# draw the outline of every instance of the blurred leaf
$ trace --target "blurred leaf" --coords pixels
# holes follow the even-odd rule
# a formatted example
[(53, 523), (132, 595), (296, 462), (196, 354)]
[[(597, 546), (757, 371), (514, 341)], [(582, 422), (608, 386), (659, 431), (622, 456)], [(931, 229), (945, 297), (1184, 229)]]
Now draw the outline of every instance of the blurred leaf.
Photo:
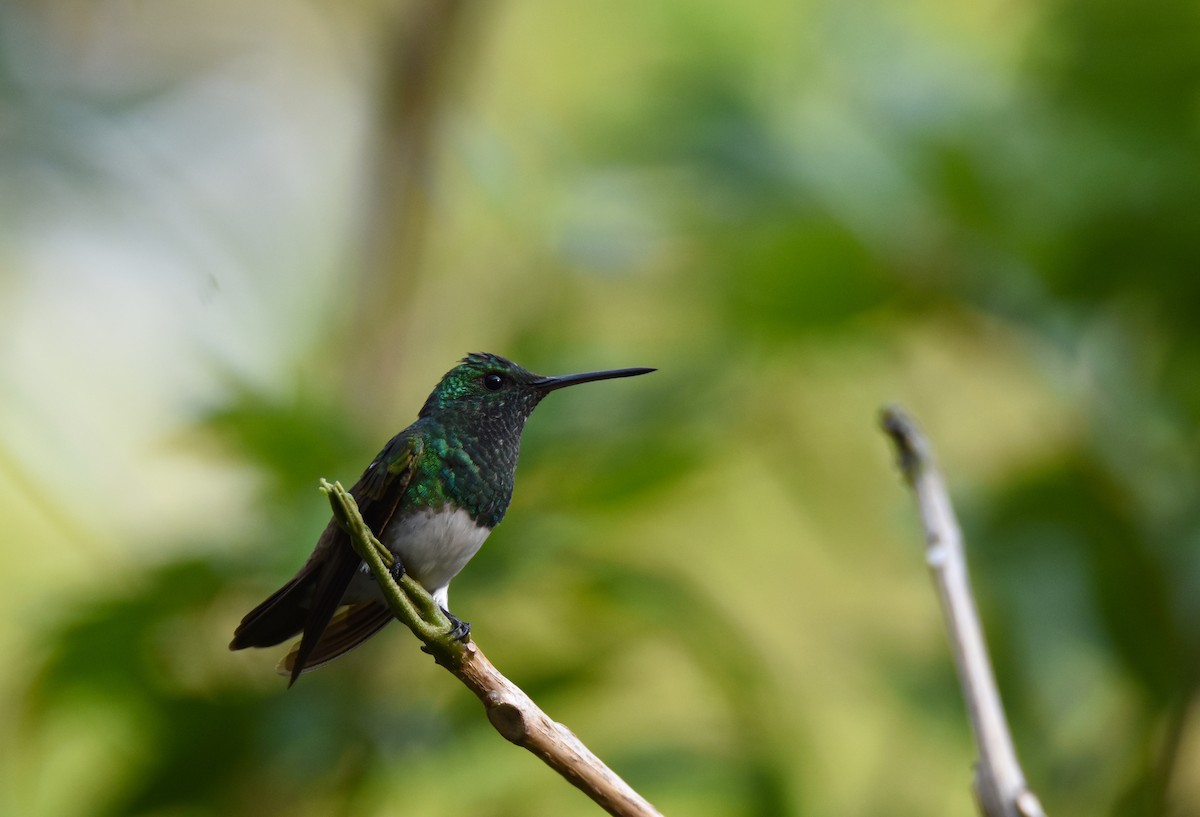
[[(386, 440), (380, 441), (373, 451), (362, 430), (347, 417), (346, 406), (337, 402), (332, 394), (317, 395), (305, 388), (288, 397), (271, 396), (242, 383), (224, 404), (201, 420), (201, 427), (214, 433), (224, 446), (263, 470), (269, 477), (272, 490), (271, 502), (310, 502), (320, 476), (352, 482)], [(364, 459), (362, 451), (371, 451)]]

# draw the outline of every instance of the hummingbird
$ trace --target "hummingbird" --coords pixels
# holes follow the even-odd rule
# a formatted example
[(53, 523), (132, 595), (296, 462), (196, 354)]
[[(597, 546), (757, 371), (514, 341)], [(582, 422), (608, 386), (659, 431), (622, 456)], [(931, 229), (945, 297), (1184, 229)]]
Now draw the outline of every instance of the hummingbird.
[[(504, 517), (511, 499), (524, 423), (542, 399), (553, 390), (588, 382), (642, 375), (656, 370), (651, 368), (627, 368), (550, 377), (537, 375), (498, 355), (473, 352), (443, 376), (422, 407), (416, 421), (391, 439), (349, 490), (372, 532), (396, 556), (395, 570), (403, 569), (427, 590), (451, 620), (456, 637), (466, 639), (470, 625), (451, 615), (448, 608), (448, 586)], [(276, 646), (298, 634), (302, 636), (279, 665), (292, 686), (300, 675), (336, 659), (373, 636), (394, 617), (366, 564), (359, 558), (336, 519), (330, 519), (309, 558), (294, 577), (246, 615), (236, 629), (229, 649)]]

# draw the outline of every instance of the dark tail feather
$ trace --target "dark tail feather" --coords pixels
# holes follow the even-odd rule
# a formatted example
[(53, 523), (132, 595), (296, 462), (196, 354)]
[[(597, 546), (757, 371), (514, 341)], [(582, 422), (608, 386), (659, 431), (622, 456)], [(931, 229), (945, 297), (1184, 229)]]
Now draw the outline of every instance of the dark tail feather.
[(289, 684), (291, 686), (308, 665), (310, 659), (341, 602), (343, 596), (361, 561), (344, 537), (330, 548), (330, 554), (321, 571), (303, 625), (302, 639), (295, 651)]
[(235, 631), (230, 648), (236, 650), (251, 647), (270, 647), (302, 633), (301, 641), (289, 652), (282, 665), (290, 675), (289, 688), (303, 672), (333, 660), (369, 638), (393, 617), (382, 601), (353, 604), (338, 612), (347, 589), (361, 561), (336, 521), (330, 521), (313, 555), (296, 576), (246, 615)]
[[(230, 648), (236, 650), (251, 647), (269, 647), (285, 641), (302, 632), (301, 642), (287, 657), (291, 674), (290, 686), (309, 665), (311, 656), (323, 640), (326, 629), (338, 608), (360, 560), (335, 522), (331, 522), (323, 536), (333, 538), (318, 549), (295, 577), (246, 615), (235, 631)], [(341, 654), (382, 627), (385, 620), (333, 653)], [(323, 647), (321, 663), (329, 660), (331, 650)]]
[(251, 647), (269, 647), (279, 644), (296, 635), (303, 628), (308, 617), (312, 594), (318, 579), (317, 573), (306, 565), (305, 569), (247, 614), (235, 630), (233, 639), (228, 647), (233, 651)]
[(324, 665), (358, 646), (367, 640), (394, 618), (390, 609), (380, 601), (344, 607), (337, 611), (328, 624), (317, 642), (307, 654), (304, 661), (300, 663), (300, 655), (304, 640), (295, 645), (280, 663), (278, 669), (292, 678), (292, 684), (298, 675)]

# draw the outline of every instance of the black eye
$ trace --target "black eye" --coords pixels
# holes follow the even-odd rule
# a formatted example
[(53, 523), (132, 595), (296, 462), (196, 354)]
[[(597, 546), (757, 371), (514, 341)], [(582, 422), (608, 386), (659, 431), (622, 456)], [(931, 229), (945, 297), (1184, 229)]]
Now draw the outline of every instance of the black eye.
[(491, 391), (497, 391), (503, 386), (504, 380), (501, 375), (492, 373), (484, 376), (482, 381), (485, 388)]

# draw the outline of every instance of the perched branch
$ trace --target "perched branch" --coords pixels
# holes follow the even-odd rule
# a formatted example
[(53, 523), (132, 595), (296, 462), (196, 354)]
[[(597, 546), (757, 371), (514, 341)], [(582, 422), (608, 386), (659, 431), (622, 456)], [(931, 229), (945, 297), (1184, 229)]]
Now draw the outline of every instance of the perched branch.
[(913, 421), (898, 407), (890, 406), (883, 410), (882, 427), (895, 443), (901, 470), (914, 491), (922, 519), (927, 544), (926, 557), (936, 585), (980, 759), (975, 771), (974, 788), (980, 810), (986, 817), (1045, 817), (1037, 796), (1028, 788), (1013, 746), (969, 584), (961, 533), (942, 478), (934, 462), (930, 446)]
[(350, 535), (353, 546), (372, 571), (394, 615), (412, 630), (435, 660), (461, 680), (482, 702), (490, 722), (505, 739), (529, 750), (615, 817), (661, 817), (660, 813), (593, 754), (568, 729), (546, 716), (523, 691), (501, 674), (472, 641), (461, 641), (453, 636), (453, 625), (422, 586), (406, 574), (397, 581), (388, 567), (393, 563), (392, 554), (378, 541), (363, 520), (352, 496), (338, 483), (321, 482), (321, 489), (328, 497), (339, 522)]

